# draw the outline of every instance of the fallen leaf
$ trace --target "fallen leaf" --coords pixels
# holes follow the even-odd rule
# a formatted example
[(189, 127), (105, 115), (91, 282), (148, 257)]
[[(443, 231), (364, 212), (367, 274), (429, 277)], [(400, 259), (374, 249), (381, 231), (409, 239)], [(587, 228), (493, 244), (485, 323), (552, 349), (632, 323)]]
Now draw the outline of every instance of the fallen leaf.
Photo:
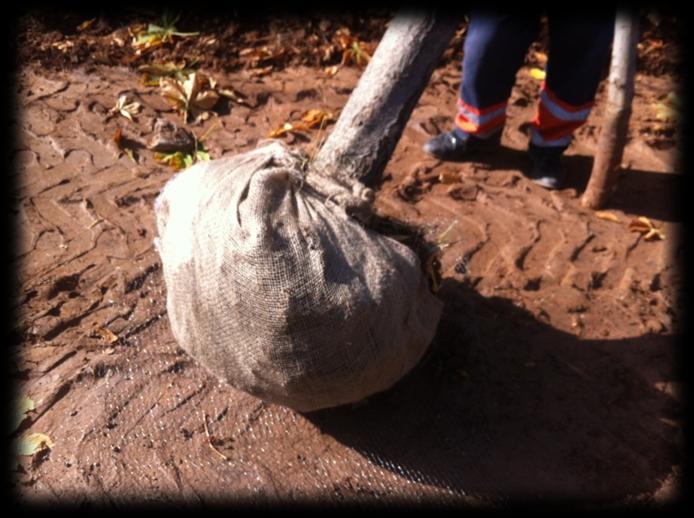
[(87, 20), (79, 25), (77, 27), (77, 31), (81, 32), (88, 29), (93, 25), (96, 20), (96, 18), (92, 18), (92, 19)]
[(199, 35), (198, 31), (189, 33), (179, 32), (174, 25), (178, 21), (178, 17), (170, 19), (166, 13), (162, 18), (161, 25), (149, 23), (146, 27), (140, 24), (133, 27), (131, 31), (133, 35), (132, 45), (135, 49), (138, 56), (164, 44), (173, 42), (175, 37), (185, 38)]
[(31, 456), (40, 451), (53, 447), (54, 444), (50, 437), (42, 433), (34, 433), (24, 436), (15, 442), (15, 454), (21, 456)]
[(245, 63), (248, 68), (256, 68), (269, 62), (273, 61), (277, 62), (286, 55), (287, 49), (279, 45), (266, 45), (259, 47), (251, 47), (243, 49), (239, 52), (239, 56)]
[(182, 81), (191, 74), (194, 70), (187, 68), (185, 62), (185, 61), (177, 63), (173, 62), (148, 64), (138, 67), (138, 71), (142, 73), (142, 83), (146, 86), (159, 86), (159, 80), (163, 77), (170, 77)]
[(331, 112), (327, 112), (317, 109), (310, 109), (301, 116), (302, 121), (305, 122), (308, 128), (313, 128), (335, 120), (334, 116)]
[(155, 153), (154, 156), (155, 161), (162, 163), (171, 167), (176, 171), (178, 171), (188, 167), (188, 164), (192, 164), (192, 156), (188, 154), (184, 154), (180, 150), (173, 153)]
[(287, 122), (281, 126), (271, 131), (268, 135), (269, 138), (276, 138), (281, 137), (290, 132), (297, 131), (305, 131), (309, 128), (305, 125), (300, 123), (294, 124)]
[(540, 81), (544, 80), (546, 77), (546, 73), (544, 70), (537, 68), (531, 68), (529, 73), (532, 78), (537, 80)]
[(184, 122), (187, 122), (188, 116), (191, 115), (197, 120), (203, 120), (209, 117), (209, 113), (219, 100), (219, 94), (212, 89), (212, 84), (209, 77), (202, 73), (198, 72), (194, 72), (182, 81), (176, 79), (165, 77), (160, 78), (161, 95), (176, 109), (182, 114)]
[(132, 115), (137, 114), (141, 108), (141, 104), (137, 102), (128, 103), (128, 99), (127, 95), (121, 95), (118, 100), (115, 106), (110, 109), (109, 114), (119, 113), (128, 119), (134, 123)]
[(603, 211), (597, 211), (593, 214), (598, 218), (615, 222), (620, 222), (620, 219), (614, 214), (609, 212)]
[(62, 42), (55, 42), (51, 44), (51, 47), (55, 48), (61, 51), (62, 52), (66, 52), (66, 51), (74, 46), (74, 42), (69, 40)]
[(112, 344), (118, 340), (118, 336), (110, 330), (106, 328), (99, 328), (94, 331), (93, 335), (97, 337), (101, 338), (108, 344)]
[(629, 230), (633, 232), (638, 232), (644, 235), (644, 239), (648, 241), (655, 240), (664, 240), (665, 236), (662, 231), (655, 227), (649, 219), (645, 217), (639, 217), (632, 220), (629, 224)]
[(677, 120), (681, 107), (681, 103), (676, 93), (671, 91), (663, 100), (656, 105), (657, 112), (655, 117), (659, 120), (667, 122)]
[(342, 51), (342, 59), (340, 65), (344, 66), (352, 62), (361, 68), (365, 67), (371, 59), (371, 50), (370, 45), (360, 40), (355, 36), (353, 36), (348, 28), (344, 27), (337, 30), (334, 37), (334, 40)]
[(11, 432), (14, 432), (22, 423), (27, 417), (27, 414), (31, 411), (35, 409), (35, 405), (33, 401), (30, 397), (25, 395), (18, 401), (16, 403), (14, 418), (14, 423), (13, 423)]
[(329, 77), (332, 77), (336, 75), (340, 68), (340, 66), (338, 65), (332, 65), (334, 66), (329, 66), (324, 69), (325, 74)]

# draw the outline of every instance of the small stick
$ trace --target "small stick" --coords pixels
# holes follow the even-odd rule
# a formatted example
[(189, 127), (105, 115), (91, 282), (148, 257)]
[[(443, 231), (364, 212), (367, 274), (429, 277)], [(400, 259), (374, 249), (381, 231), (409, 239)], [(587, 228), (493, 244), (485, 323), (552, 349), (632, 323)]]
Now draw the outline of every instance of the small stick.
[(232, 460), (229, 458), (216, 448), (212, 441), (212, 438), (209, 432), (207, 421), (207, 414), (204, 414), (204, 427), (205, 433), (207, 437), (209, 446), (211, 447), (213, 451), (226, 461), (229, 462)]

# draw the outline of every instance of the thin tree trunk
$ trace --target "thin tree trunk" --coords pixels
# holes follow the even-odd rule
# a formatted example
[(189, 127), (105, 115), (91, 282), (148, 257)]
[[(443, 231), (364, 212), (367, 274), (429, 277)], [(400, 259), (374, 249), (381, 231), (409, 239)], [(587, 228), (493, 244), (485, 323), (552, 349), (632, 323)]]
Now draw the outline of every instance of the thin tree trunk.
[(618, 168), (622, 160), (626, 140), (634, 89), (634, 81), (638, 35), (638, 18), (635, 13), (628, 11), (621, 11), (617, 14), (609, 78), (608, 99), (597, 150), (589, 182), (580, 202), (585, 207), (596, 209), (604, 207), (610, 195), (616, 190), (618, 178)]
[(318, 153), (312, 165), (313, 170), (349, 184), (357, 179), (367, 182), (380, 177), (401, 135), (408, 120), (440, 57), (452, 38), (461, 19), (442, 12), (399, 12), (391, 22), (372, 58), (345, 106), (332, 133)]

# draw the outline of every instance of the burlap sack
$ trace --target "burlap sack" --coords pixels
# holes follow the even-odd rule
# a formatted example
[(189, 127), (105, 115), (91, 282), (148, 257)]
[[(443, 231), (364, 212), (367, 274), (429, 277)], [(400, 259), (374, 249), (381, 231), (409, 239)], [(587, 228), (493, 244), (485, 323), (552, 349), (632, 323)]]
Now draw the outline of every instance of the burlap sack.
[(303, 157), (277, 142), (247, 153), (194, 165), (168, 182), (154, 205), (158, 228), (157, 248), (161, 256), (167, 291), (168, 316), (175, 339), (187, 352), (218, 377), (251, 394), (304, 412), (357, 401), (392, 386), (418, 362), (431, 342), (443, 304), (430, 293), (415, 254), (403, 244), (364, 228), (344, 210), (364, 205), (363, 188), (359, 182), (351, 192), (302, 171)]

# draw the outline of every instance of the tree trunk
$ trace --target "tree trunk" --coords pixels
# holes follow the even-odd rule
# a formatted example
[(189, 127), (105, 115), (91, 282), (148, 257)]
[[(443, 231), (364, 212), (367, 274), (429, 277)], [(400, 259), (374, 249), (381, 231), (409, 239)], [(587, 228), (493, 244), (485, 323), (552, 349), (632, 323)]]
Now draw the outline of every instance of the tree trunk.
[(625, 146), (634, 90), (634, 81), (638, 35), (638, 18), (635, 13), (628, 11), (619, 11), (616, 20), (609, 78), (608, 99), (597, 150), (589, 182), (581, 200), (582, 206), (593, 209), (601, 209), (617, 186), (618, 174), (617, 169), (621, 162)]
[(312, 165), (313, 170), (349, 184), (357, 179), (367, 183), (381, 175), (428, 80), (440, 57), (453, 36), (460, 19), (440, 12), (423, 12), (419, 13), (400, 12), (391, 21), (372, 58), (345, 106), (332, 133), (318, 153)]

